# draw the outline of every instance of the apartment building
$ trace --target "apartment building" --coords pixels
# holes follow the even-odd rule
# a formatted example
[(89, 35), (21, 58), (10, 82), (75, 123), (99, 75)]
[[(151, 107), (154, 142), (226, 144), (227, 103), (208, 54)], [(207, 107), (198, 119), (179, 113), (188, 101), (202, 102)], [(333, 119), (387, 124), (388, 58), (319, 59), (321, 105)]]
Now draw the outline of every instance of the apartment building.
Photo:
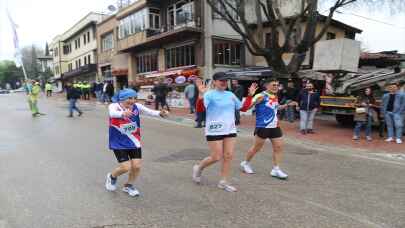
[(187, 80), (194, 77), (210, 78), (215, 71), (223, 70), (238, 69), (248, 63), (252, 63), (252, 57), (245, 49), (239, 35), (228, 25), (216, 15), (212, 14), (210, 8), (204, 0), (165, 0), (161, 1), (151, 0), (139, 0), (120, 10), (114, 15), (97, 25), (97, 35), (99, 43), (98, 55), (99, 61), (99, 73), (107, 78), (111, 75), (119, 88), (132, 83), (139, 85), (146, 93), (152, 86), (154, 81), (158, 79), (164, 80), (176, 87), (182, 87)]
[(96, 80), (97, 76), (97, 51), (96, 28), (96, 24), (102, 21), (105, 15), (98, 13), (91, 12), (84, 17), (62, 34), (55, 37), (50, 46), (53, 56), (53, 62), (55, 79), (59, 80), (59, 86), (62, 86), (62, 82), (85, 81), (91, 82)]

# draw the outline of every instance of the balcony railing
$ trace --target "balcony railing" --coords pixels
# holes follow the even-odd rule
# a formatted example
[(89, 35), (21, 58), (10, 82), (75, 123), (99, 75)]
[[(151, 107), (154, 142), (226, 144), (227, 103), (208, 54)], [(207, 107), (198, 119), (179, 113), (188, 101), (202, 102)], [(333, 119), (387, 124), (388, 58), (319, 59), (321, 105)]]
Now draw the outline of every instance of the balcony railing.
[(174, 25), (170, 25), (166, 24), (161, 26), (161, 29), (149, 29), (146, 31), (146, 35), (148, 38), (153, 36), (162, 34), (167, 32), (171, 32), (182, 28), (197, 28), (195, 29), (201, 28), (201, 26), (200, 17), (189, 16), (185, 16), (183, 17), (177, 17), (176, 24)]

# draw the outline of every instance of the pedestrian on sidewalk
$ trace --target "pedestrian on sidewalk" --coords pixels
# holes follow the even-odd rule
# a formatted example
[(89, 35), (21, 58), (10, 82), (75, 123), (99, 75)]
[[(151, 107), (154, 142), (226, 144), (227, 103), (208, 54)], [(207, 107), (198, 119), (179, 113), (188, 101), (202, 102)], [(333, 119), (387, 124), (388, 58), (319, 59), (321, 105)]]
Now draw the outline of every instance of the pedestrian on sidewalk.
[(320, 97), (319, 93), (314, 90), (314, 86), (312, 82), (308, 82), (307, 81), (305, 90), (300, 94), (299, 99), (300, 121), (300, 129), (302, 134), (308, 134), (306, 133), (313, 134), (314, 132), (313, 123), (316, 114), (320, 105)]
[[(395, 83), (390, 83), (392, 84), (388, 84), (388, 88), (389, 93), (385, 94), (382, 99), (382, 114), (384, 115), (388, 133), (388, 138), (384, 141), (389, 142), (394, 141), (394, 136), (395, 136), (395, 140), (397, 144), (402, 144), (403, 129), (404, 125), (405, 105), (405, 94), (399, 91), (399, 85)], [(395, 135), (394, 134), (395, 131)]]
[(139, 196), (140, 192), (133, 185), (133, 183), (139, 174), (141, 167), (142, 152), (141, 145), (141, 129), (140, 112), (152, 116), (166, 117), (169, 113), (166, 111), (158, 111), (152, 110), (136, 102), (137, 93), (131, 89), (125, 89), (118, 92), (113, 98), (113, 103), (109, 105), (109, 147), (114, 153), (119, 164), (120, 165), (111, 172), (107, 174), (105, 186), (108, 191), (115, 191), (117, 188), (117, 178), (123, 174), (128, 173), (128, 179), (122, 190), (132, 196)]
[(106, 91), (107, 99), (108, 102), (112, 102), (112, 98), (114, 95), (115, 89), (113, 84), (112, 81), (107, 81)]
[(353, 140), (359, 140), (361, 128), (365, 126), (365, 130), (366, 136), (367, 141), (372, 141), (372, 136), (371, 138), (372, 129), (373, 117), (378, 122), (378, 115), (375, 109), (377, 108), (375, 99), (372, 92), (371, 88), (365, 88), (364, 93), (357, 97), (355, 105), (356, 108), (355, 111), (354, 119), (356, 123), (354, 130)]
[(44, 115), (44, 114), (39, 112), (38, 106), (38, 102), (41, 91), (40, 83), (37, 81), (33, 81), (33, 85), (31, 91), (29, 95), (29, 101), (30, 107), (32, 114), (33, 117), (36, 117), (40, 115)]
[(85, 81), (84, 81), (82, 85), (83, 95), (84, 100), (90, 100), (90, 94), (91, 86), (89, 82)]
[(153, 94), (154, 92), (155, 100), (155, 110), (159, 110), (159, 107), (163, 108), (161, 109), (168, 108), (166, 109), (170, 111), (170, 108), (167, 103), (167, 94), (168, 94), (170, 89), (169, 88), (163, 81), (164, 80), (158, 80), (160, 81), (155, 81), (155, 84), (153, 88), (152, 89)]
[(284, 102), (287, 104), (288, 104), (285, 112), (287, 121), (288, 121), (291, 123), (293, 123), (295, 121), (295, 117), (296, 105), (294, 105), (298, 100), (299, 91), (296, 87), (292, 79), (289, 79), (287, 85), (285, 96), (286, 101)]
[(73, 117), (73, 112), (76, 111), (78, 112), (78, 116), (80, 116), (84, 113), (77, 107), (77, 100), (80, 99), (81, 93), (81, 92), (78, 88), (74, 86), (69, 82), (67, 85), (66, 89), (66, 93), (67, 99), (69, 102), (69, 113), (68, 117)]
[[(237, 98), (241, 101), (243, 100), (244, 92), (244, 87), (239, 84), (238, 80), (232, 80), (232, 91)], [(239, 110), (235, 110), (235, 123), (236, 125), (240, 125), (240, 112)]]
[(195, 113), (196, 103), (197, 98), (196, 95), (196, 87), (194, 81), (190, 81), (186, 87), (185, 88), (184, 92), (185, 96), (189, 103), (190, 109), (190, 114), (191, 114)]
[(208, 167), (222, 160), (221, 178), (217, 186), (219, 188), (229, 192), (236, 192), (237, 190), (229, 181), (231, 162), (233, 158), (235, 144), (237, 135), (237, 131), (235, 123), (235, 110), (241, 109), (241, 102), (231, 91), (226, 91), (227, 87), (227, 78), (226, 74), (222, 72), (218, 72), (213, 75), (213, 79), (214, 89), (208, 90), (207, 88), (201, 80), (199, 80), (197, 86), (199, 89), (199, 100), (203, 99), (203, 103), (206, 110), (206, 122), (205, 133), (211, 153), (211, 154), (200, 162), (200, 163), (193, 166), (193, 172), (192, 176), (195, 183), (200, 183), (203, 170)]
[(284, 180), (288, 178), (288, 175), (281, 170), (279, 166), (281, 162), (283, 151), (283, 146), (282, 131), (279, 125), (277, 114), (278, 110), (286, 109), (289, 105), (279, 105), (279, 100), (277, 96), (279, 87), (279, 83), (277, 79), (270, 79), (264, 83), (265, 90), (255, 96), (258, 86), (254, 83), (249, 89), (249, 95), (245, 101), (241, 110), (242, 111), (247, 111), (255, 106), (256, 110), (256, 128), (254, 132), (255, 138), (254, 143), (246, 155), (245, 160), (240, 163), (241, 170), (248, 174), (253, 174), (255, 173), (250, 163), (254, 156), (263, 148), (264, 144), (267, 139), (271, 141), (273, 150), (272, 157), (273, 167), (270, 175), (273, 177)]
[(52, 88), (52, 84), (48, 82), (45, 84), (46, 96), (47, 97), (51, 97), (52, 95), (52, 90), (53, 90)]

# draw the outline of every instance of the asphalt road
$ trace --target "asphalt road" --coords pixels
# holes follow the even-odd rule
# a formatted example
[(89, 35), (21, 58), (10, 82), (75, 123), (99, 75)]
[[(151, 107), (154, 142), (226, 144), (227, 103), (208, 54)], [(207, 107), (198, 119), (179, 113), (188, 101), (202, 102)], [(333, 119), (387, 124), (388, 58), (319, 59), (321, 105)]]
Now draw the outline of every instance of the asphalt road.
[[(194, 163), (208, 154), (207, 146), (202, 131), (171, 121), (161, 121), (149, 118), (143, 118), (144, 161), (141, 175), (136, 184), (143, 194), (138, 198), (131, 198), (120, 191), (112, 193), (104, 189), (105, 175), (117, 164), (114, 155), (107, 149), (107, 116), (105, 107), (92, 104), (82, 105), (85, 115), (80, 118), (67, 119), (66, 102), (59, 100), (42, 98), (39, 104), (41, 110), (48, 115), (34, 119), (30, 116), (24, 95), (0, 95), (0, 205), (0, 228), (54, 228), (115, 227), (119, 228), (136, 227), (325, 227), (405, 227), (405, 163), (361, 155), (351, 151), (342, 151), (337, 148), (318, 148), (289, 139), (286, 146), (285, 157), (282, 167), (289, 175), (289, 181), (280, 181), (270, 177), (271, 160), (270, 145), (253, 161), (257, 174), (249, 176), (241, 173), (238, 168), (240, 160), (252, 141), (251, 136), (242, 136), (238, 138), (236, 157), (233, 163), (233, 182), (240, 190), (236, 193), (228, 193), (217, 189), (219, 166), (215, 166), (204, 172), (204, 185), (198, 186), (191, 181), (191, 168)], [(118, 183), (125, 182), (123, 176)]]

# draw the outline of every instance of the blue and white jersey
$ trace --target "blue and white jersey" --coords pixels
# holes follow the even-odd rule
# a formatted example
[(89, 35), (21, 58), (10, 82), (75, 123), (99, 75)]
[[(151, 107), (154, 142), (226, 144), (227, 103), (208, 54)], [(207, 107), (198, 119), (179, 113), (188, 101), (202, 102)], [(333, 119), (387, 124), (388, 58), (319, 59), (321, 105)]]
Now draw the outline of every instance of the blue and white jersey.
[(109, 108), (109, 148), (113, 150), (122, 149), (130, 149), (141, 148), (141, 130), (140, 113), (144, 113), (148, 115), (155, 116), (159, 116), (160, 112), (152, 110), (147, 108), (141, 104), (136, 104), (130, 109), (133, 115), (129, 118), (123, 117), (123, 113), (127, 110), (118, 103), (114, 103), (109, 105), (108, 110)]
[[(256, 103), (255, 108), (256, 110), (256, 127), (259, 128), (275, 128), (279, 127), (279, 123), (277, 115), (277, 110), (279, 105), (278, 101), (278, 97), (272, 94), (270, 94), (266, 92), (261, 92), (263, 93), (258, 94), (253, 98), (253, 102)], [(263, 99), (258, 103), (257, 104), (258, 99)]]
[(206, 111), (206, 122), (205, 133), (207, 136), (226, 135), (238, 133), (235, 124), (235, 110), (239, 110), (242, 106), (241, 102), (232, 92), (228, 91), (210, 90), (204, 94), (204, 104)]

